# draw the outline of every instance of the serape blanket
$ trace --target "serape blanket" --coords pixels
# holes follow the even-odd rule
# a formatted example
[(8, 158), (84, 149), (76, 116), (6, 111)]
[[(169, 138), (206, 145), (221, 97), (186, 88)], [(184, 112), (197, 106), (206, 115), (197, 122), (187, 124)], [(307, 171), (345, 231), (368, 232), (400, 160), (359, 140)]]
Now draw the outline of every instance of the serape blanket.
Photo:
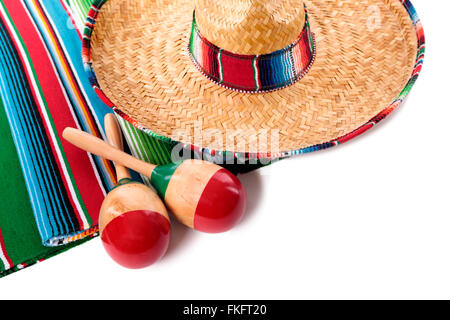
[(0, 211), (0, 278), (69, 249), (97, 235), (98, 212), (105, 196), (115, 183), (112, 164), (77, 149), (62, 139), (61, 133), (65, 127), (77, 127), (104, 139), (103, 118), (111, 110), (101, 101), (93, 90), (86, 76), (81, 57), (81, 31), (92, 0), (0, 0), (0, 130), (2, 145), (0, 151), (0, 171), (3, 177), (0, 187), (0, 198), (4, 206)]

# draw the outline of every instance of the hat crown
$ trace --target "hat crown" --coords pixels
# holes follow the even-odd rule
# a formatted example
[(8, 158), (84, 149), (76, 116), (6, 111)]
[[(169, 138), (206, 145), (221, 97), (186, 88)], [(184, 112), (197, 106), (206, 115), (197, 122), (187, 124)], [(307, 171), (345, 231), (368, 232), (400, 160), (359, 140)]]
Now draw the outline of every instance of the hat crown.
[(298, 37), (304, 27), (305, 21), (305, 13), (303, 0), (195, 0), (196, 22), (201, 33), (210, 42), (223, 49), (237, 54), (252, 55), (268, 54), (284, 48), (293, 43)]

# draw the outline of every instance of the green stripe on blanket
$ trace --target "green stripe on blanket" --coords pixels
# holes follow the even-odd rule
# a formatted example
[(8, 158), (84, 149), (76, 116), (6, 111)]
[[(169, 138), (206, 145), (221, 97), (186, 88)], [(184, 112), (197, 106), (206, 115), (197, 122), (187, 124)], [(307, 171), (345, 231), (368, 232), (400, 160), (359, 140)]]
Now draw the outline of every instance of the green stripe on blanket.
[(2, 146), (0, 149), (0, 170), (3, 174), (2, 181), (0, 184), (0, 193), (3, 201), (0, 213), (0, 224), (3, 240), (8, 257), (12, 262), (12, 268), (8, 268), (0, 258), (0, 278), (20, 269), (27, 267), (40, 260), (46, 259), (69, 249), (90, 239), (87, 239), (67, 246), (55, 248), (49, 248), (42, 246), (42, 242), (37, 229), (24, 179), (22, 173), (19, 161), (2, 101), (0, 99), (0, 135), (2, 138)]

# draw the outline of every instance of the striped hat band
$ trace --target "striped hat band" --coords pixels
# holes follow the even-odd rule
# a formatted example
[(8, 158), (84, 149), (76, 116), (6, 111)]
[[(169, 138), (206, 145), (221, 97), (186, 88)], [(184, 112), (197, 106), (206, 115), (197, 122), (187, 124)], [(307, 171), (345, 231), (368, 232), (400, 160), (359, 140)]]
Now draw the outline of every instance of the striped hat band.
[(210, 80), (223, 87), (241, 92), (252, 93), (260, 93), (273, 91), (284, 88), (293, 84), (299, 80), (308, 72), (314, 61), (315, 55), (315, 46), (314, 37), (311, 32), (307, 13), (305, 23), (303, 29), (298, 37), (293, 43), (282, 49), (268, 54), (258, 55), (245, 55), (234, 53), (220, 48), (209, 41), (202, 35), (197, 25), (194, 10), (191, 35), (188, 49), (193, 62), (202, 73)]

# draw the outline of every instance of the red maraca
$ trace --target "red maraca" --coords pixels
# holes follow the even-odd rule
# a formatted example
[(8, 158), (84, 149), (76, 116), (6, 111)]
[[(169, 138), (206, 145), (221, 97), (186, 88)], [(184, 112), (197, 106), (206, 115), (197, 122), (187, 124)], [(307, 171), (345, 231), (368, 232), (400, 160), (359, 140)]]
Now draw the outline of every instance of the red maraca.
[(125, 153), (97, 138), (85, 132), (71, 128), (66, 128), (63, 135), (66, 140), (84, 150), (123, 165), (150, 178), (153, 185), (169, 210), (182, 223), (197, 230), (210, 233), (217, 233), (229, 230), (239, 222), (246, 210), (246, 192), (239, 180), (227, 170), (217, 165), (202, 160), (189, 160), (162, 166), (156, 166), (137, 159)]
[[(168, 247), (171, 230), (169, 218), (165, 206), (155, 192), (143, 184), (132, 181), (128, 169), (115, 162), (118, 185), (108, 194), (103, 203), (100, 211), (99, 224), (101, 239), (107, 252), (116, 262), (125, 267), (135, 269), (149, 266), (161, 258), (165, 253)], [(110, 114), (105, 117), (105, 129), (109, 142), (118, 148), (123, 149), (122, 135), (117, 120)]]

